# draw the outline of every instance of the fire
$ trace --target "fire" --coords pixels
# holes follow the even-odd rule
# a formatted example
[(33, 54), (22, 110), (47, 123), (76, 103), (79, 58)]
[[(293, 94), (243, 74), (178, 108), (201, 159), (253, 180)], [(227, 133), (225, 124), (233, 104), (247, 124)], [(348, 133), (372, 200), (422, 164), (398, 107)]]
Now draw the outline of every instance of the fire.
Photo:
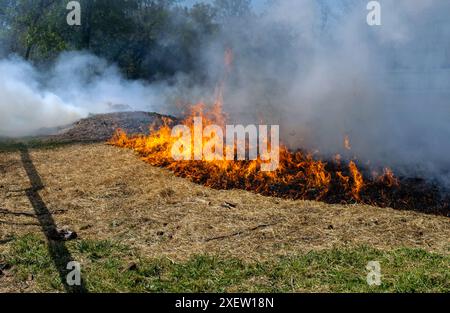
[(226, 72), (230, 72), (231, 71), (231, 67), (233, 63), (234, 57), (233, 52), (231, 48), (227, 48), (225, 51), (224, 61), (225, 67)]
[[(172, 129), (170, 125), (171, 120), (166, 120), (164, 125), (158, 129), (151, 129), (150, 135), (129, 136), (119, 129), (109, 143), (116, 146), (135, 150), (142, 158), (146, 162), (152, 165), (167, 168), (172, 171), (178, 176), (188, 178), (193, 181), (210, 187), (225, 189), (238, 188), (252, 191), (271, 196), (280, 196), (298, 199), (310, 199), (321, 200), (336, 196), (336, 190), (340, 190), (339, 197), (347, 201), (352, 200), (362, 201), (360, 194), (366, 185), (362, 174), (354, 161), (350, 161), (346, 166), (337, 155), (335, 161), (326, 162), (316, 158), (311, 154), (300, 151), (290, 151), (286, 146), (279, 146), (279, 166), (275, 171), (269, 172), (260, 171), (263, 161), (259, 158), (255, 160), (233, 160), (217, 159), (202, 155), (193, 140), (182, 143), (186, 148), (187, 153), (201, 158), (190, 161), (178, 161), (173, 159), (171, 151), (178, 138), (172, 136)], [(202, 130), (195, 129), (194, 118), (202, 118), (204, 128), (210, 125), (225, 125), (226, 117), (221, 110), (221, 102), (219, 101), (209, 108), (204, 103), (193, 106), (189, 115), (182, 123), (193, 132)], [(384, 174), (378, 178), (378, 182), (390, 187), (394, 186), (395, 178), (392, 172), (386, 170)], [(203, 137), (203, 145), (207, 144), (211, 138)], [(224, 145), (224, 150), (234, 148)]]
[(352, 195), (356, 198), (354, 199), (360, 200), (360, 192), (364, 185), (363, 177), (361, 173), (359, 171), (356, 165), (353, 161), (350, 161), (349, 166), (350, 172), (353, 180)]
[(351, 150), (351, 146), (349, 137), (347, 134), (344, 138), (344, 146), (346, 150)]
[[(164, 125), (158, 129), (150, 129), (150, 135), (129, 136), (119, 129), (109, 143), (114, 146), (132, 149), (138, 153), (144, 161), (152, 165), (167, 168), (179, 176), (210, 187), (224, 189), (239, 188), (271, 196), (278, 196), (296, 199), (312, 199), (333, 202), (348, 202), (355, 201), (383, 205), (392, 205), (391, 199), (386, 199), (386, 195), (392, 194), (399, 185), (391, 170), (385, 169), (383, 175), (371, 180), (366, 180), (354, 161), (345, 162), (340, 155), (336, 155), (334, 160), (324, 161), (317, 158), (313, 154), (298, 150), (293, 152), (281, 144), (274, 147), (267, 141), (267, 151), (259, 151), (260, 155), (255, 159), (240, 159), (235, 146), (214, 144), (214, 152), (205, 155), (203, 146), (210, 147), (217, 135), (210, 132), (204, 137), (204, 130), (209, 126), (217, 125), (223, 128), (228, 120), (222, 109), (224, 82), (230, 73), (233, 60), (233, 53), (231, 49), (226, 49), (224, 57), (224, 78), (216, 90), (216, 101), (211, 107), (202, 103), (192, 106), (182, 123), (184, 129), (189, 129), (191, 133), (202, 136), (185, 137), (172, 136), (171, 120), (165, 120)], [(278, 167), (273, 171), (262, 171), (269, 150), (278, 154)], [(344, 137), (344, 146), (347, 151), (351, 149), (349, 136)], [(173, 148), (187, 158), (173, 159)], [(374, 196), (368, 198), (363, 192), (378, 193)], [(200, 129), (195, 121), (202, 121)], [(224, 155), (231, 156), (231, 158), (219, 157)], [(246, 143), (247, 151), (251, 147)]]
[(400, 184), (397, 178), (395, 177), (393, 172), (392, 169), (388, 168), (384, 168), (383, 173), (381, 176), (379, 176), (378, 180), (383, 183), (390, 187), (396, 187)]

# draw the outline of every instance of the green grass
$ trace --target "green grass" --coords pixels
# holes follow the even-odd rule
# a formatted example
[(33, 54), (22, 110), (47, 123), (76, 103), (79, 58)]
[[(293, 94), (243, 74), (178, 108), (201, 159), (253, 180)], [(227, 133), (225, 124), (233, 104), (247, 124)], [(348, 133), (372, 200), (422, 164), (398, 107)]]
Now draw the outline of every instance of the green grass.
[[(90, 292), (312, 292), (316, 291), (327, 292), (450, 292), (450, 257), (426, 252), (422, 250), (403, 248), (391, 251), (382, 251), (367, 247), (336, 249), (289, 256), (275, 257), (271, 260), (259, 263), (247, 263), (237, 259), (226, 258), (203, 255), (194, 257), (184, 262), (173, 262), (165, 258), (157, 259), (144, 258), (128, 247), (108, 241), (98, 241), (81, 240), (66, 243), (73, 257), (82, 264), (82, 273), (85, 285)], [(30, 235), (15, 240), (10, 245), (9, 252), (0, 257), (13, 266), (13, 272), (16, 280), (27, 280), (32, 274), (37, 291), (48, 291), (63, 290), (59, 277), (47, 251), (46, 242), (38, 237)], [(381, 286), (369, 286), (366, 281), (367, 272), (366, 267), (367, 263), (373, 260), (381, 262), (382, 282)], [(138, 266), (134, 269), (126, 269), (132, 260)]]

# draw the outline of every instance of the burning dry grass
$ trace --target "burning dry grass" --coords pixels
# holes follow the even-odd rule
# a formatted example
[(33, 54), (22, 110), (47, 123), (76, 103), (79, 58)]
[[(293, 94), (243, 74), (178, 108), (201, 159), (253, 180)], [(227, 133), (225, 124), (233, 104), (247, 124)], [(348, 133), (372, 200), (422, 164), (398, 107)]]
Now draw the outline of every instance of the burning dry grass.
[[(448, 254), (450, 246), (450, 223), (447, 217), (354, 204), (334, 205), (311, 201), (288, 200), (264, 196), (241, 190), (217, 190), (204, 187), (175, 176), (168, 170), (150, 166), (138, 160), (132, 151), (99, 144), (87, 145), (75, 145), (49, 150), (30, 150), (31, 158), (45, 186), (39, 193), (59, 227), (67, 226), (76, 231), (81, 239), (112, 240), (137, 248), (148, 257), (167, 257), (174, 260), (184, 260), (193, 255), (206, 253), (237, 257), (246, 260), (263, 260), (274, 256), (335, 247), (367, 245), (383, 249), (389, 249), (403, 246), (421, 248), (430, 251)], [(20, 235), (31, 233), (42, 233), (35, 214), (24, 191), (30, 183), (22, 165), (19, 152), (0, 153), (0, 250), (7, 248), (9, 241)]]
[[(384, 168), (380, 174), (373, 170), (367, 169), (361, 171), (354, 160), (343, 161), (338, 154), (334, 160), (324, 161), (302, 151), (291, 151), (283, 146), (274, 148), (279, 156), (279, 164), (275, 171), (267, 172), (260, 170), (265, 163), (260, 156), (255, 160), (209, 159), (191, 138), (179, 138), (172, 136), (172, 128), (167, 124), (158, 129), (152, 129), (149, 135), (128, 135), (119, 128), (109, 143), (114, 146), (132, 149), (138, 152), (142, 159), (151, 165), (168, 168), (178, 176), (187, 178), (194, 182), (218, 189), (231, 189), (236, 188), (255, 192), (265, 195), (291, 199), (316, 200), (331, 203), (347, 204), (357, 202), (376, 206), (417, 211), (450, 216), (450, 197), (442, 193), (438, 187), (421, 179), (397, 178), (390, 168)], [(198, 132), (194, 120), (199, 118), (206, 125), (224, 125), (226, 117), (222, 112), (220, 101), (209, 110), (202, 104), (193, 107), (191, 113), (183, 122), (184, 126), (193, 133)], [(179, 145), (180, 140), (187, 155), (204, 155), (199, 161), (174, 160), (172, 151)], [(236, 152), (236, 147), (227, 143), (223, 150)], [(203, 137), (203, 145), (209, 145), (212, 139)], [(345, 147), (351, 149), (348, 137), (345, 137)]]

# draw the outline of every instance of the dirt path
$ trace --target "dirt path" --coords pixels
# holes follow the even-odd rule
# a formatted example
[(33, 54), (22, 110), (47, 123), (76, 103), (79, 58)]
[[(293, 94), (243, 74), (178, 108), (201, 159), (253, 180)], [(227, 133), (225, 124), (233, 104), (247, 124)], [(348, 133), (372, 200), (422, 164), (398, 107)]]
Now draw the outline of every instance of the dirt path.
[[(378, 248), (419, 247), (427, 250), (446, 254), (450, 253), (450, 220), (446, 217), (371, 207), (363, 205), (331, 205), (310, 201), (292, 201), (266, 197), (239, 190), (227, 191), (212, 190), (173, 176), (169, 171), (153, 167), (141, 161), (130, 151), (99, 144), (66, 146), (54, 149), (32, 150), (28, 153), (44, 186), (35, 192), (39, 195), (58, 227), (68, 226), (84, 239), (112, 239), (137, 248), (150, 257), (166, 256), (172, 259), (184, 259), (197, 253), (216, 253), (225, 256), (235, 256), (248, 260), (258, 260), (293, 252), (322, 249), (338, 246), (353, 246), (365, 244)], [(37, 212), (27, 196), (27, 191), (32, 187), (20, 151), (0, 153), (0, 252), (12, 237), (28, 233), (42, 233)]]

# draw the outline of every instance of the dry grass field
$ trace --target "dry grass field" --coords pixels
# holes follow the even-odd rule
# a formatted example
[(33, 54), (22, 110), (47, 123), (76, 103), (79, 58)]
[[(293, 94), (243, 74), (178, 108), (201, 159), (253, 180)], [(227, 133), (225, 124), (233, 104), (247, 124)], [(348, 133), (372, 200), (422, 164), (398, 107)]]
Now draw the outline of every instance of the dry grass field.
[[(167, 170), (153, 167), (143, 162), (131, 151), (99, 143), (95, 144), (76, 144), (50, 148), (22, 149), (11, 147), (0, 153), (0, 262), (11, 263), (0, 277), (0, 291), (62, 290), (58, 283), (48, 283), (34, 271), (33, 255), (14, 257), (18, 251), (28, 252), (29, 248), (22, 248), (34, 240), (45, 248), (44, 232), (47, 224), (74, 231), (79, 235), (75, 241), (67, 242), (67, 250), (76, 255), (82, 250), (79, 243), (109, 243), (113, 246), (126, 247), (127, 252), (119, 257), (121, 266), (141, 260), (164, 260), (170, 264), (185, 264), (200, 256), (208, 256), (250, 264), (261, 264), (281, 258), (340, 250), (349, 251), (368, 248), (381, 253), (405, 248), (444, 258), (437, 273), (430, 273), (445, 282), (449, 278), (450, 222), (447, 217), (359, 205), (333, 205), (310, 201), (294, 201), (267, 197), (240, 190), (213, 190), (177, 177)], [(336, 290), (325, 284), (314, 288), (292, 287), (289, 291), (308, 290)], [(241, 282), (241, 289), (232, 284), (223, 290), (254, 290)], [(100, 290), (125, 291), (131, 289), (104, 285)], [(180, 288), (181, 291), (198, 290), (222, 290), (211, 288)], [(437, 291), (449, 290), (448, 282)], [(89, 259), (91, 263), (97, 261), (82, 254), (78, 257)], [(91, 280), (91, 290), (96, 288)]]

